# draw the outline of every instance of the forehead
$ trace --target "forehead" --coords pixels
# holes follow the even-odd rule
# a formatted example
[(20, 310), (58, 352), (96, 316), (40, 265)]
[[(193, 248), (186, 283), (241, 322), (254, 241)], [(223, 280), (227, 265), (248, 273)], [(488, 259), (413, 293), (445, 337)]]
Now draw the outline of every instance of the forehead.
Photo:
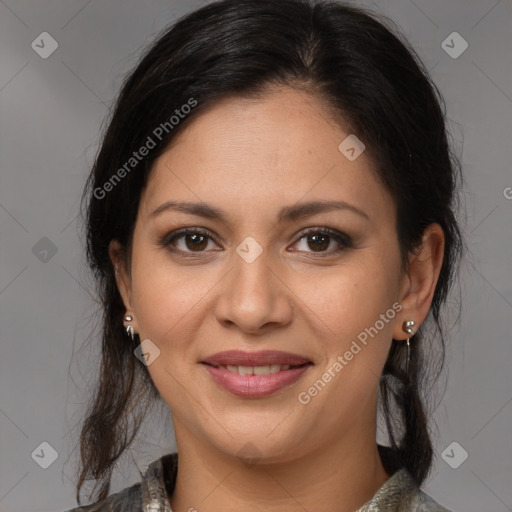
[(390, 207), (391, 197), (375, 176), (372, 162), (364, 151), (354, 160), (350, 160), (338, 148), (351, 133), (334, 120), (328, 109), (316, 98), (304, 92), (282, 87), (257, 98), (230, 97), (220, 101), (198, 115), (172, 142), (168, 149), (154, 164), (142, 202), (147, 211), (166, 201), (177, 199), (185, 201), (216, 203), (224, 209), (235, 209), (240, 213), (269, 212), (290, 204), (318, 199), (350, 202), (364, 207), (370, 215), (377, 216)]

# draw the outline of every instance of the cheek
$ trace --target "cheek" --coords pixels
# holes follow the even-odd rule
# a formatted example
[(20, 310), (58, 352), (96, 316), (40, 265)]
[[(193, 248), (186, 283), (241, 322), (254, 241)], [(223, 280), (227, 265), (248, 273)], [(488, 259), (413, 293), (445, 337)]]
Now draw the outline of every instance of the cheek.
[(149, 250), (134, 254), (132, 269), (132, 283), (133, 303), (139, 330), (142, 336), (149, 338), (158, 345), (170, 343), (175, 339), (186, 339), (185, 331), (194, 332), (194, 319), (203, 299), (212, 287), (207, 275), (200, 277), (197, 267), (179, 268), (170, 264), (167, 255), (161, 252), (153, 253)]
[[(306, 307), (305, 312), (309, 311), (319, 318), (319, 326), (328, 338), (336, 340), (351, 340), (366, 328), (374, 325), (377, 320), (391, 307), (395, 299), (396, 279), (386, 266), (390, 262), (385, 262), (381, 257), (369, 258), (362, 258), (356, 263), (344, 266), (340, 266), (322, 275), (317, 275), (314, 279), (297, 281), (296, 288), (301, 290), (300, 294)], [(382, 331), (390, 331), (390, 323)]]

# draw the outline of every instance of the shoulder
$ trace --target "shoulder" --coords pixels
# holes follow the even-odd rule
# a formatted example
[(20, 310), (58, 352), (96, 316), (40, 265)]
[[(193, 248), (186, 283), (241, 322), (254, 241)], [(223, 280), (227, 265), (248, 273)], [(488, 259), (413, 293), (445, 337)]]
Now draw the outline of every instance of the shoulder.
[(441, 505), (419, 488), (412, 476), (404, 467), (397, 471), (384, 483), (371, 500), (364, 504), (357, 512), (445, 512), (453, 512)]
[(411, 475), (407, 470), (404, 469), (397, 474), (401, 482), (402, 487), (404, 491), (404, 511), (411, 512), (453, 512), (446, 508), (439, 503), (432, 497), (419, 488), (414, 481)]
[(116, 493), (110, 495), (104, 499), (93, 504), (66, 510), (65, 512), (138, 512), (148, 510), (154, 510), (171, 511), (168, 499), (173, 493), (177, 472), (177, 464), (178, 456), (176, 452), (164, 455), (150, 464), (143, 475), (141, 481)]
[(140, 482), (111, 495), (100, 501), (90, 505), (82, 506), (67, 510), (64, 512), (140, 512), (142, 509), (142, 485)]
[(411, 512), (453, 512), (441, 505), (430, 496), (421, 490), (417, 490), (412, 500), (411, 507)]

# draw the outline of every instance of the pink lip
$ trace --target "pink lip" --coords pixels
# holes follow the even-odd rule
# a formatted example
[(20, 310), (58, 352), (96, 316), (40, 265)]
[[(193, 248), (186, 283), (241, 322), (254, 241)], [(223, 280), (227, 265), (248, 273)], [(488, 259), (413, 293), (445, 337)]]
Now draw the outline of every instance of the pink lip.
[[(258, 398), (270, 395), (281, 389), (294, 383), (308, 370), (312, 363), (303, 357), (293, 354), (275, 351), (264, 351), (253, 353), (238, 351), (224, 351), (209, 357), (202, 362), (205, 367), (217, 384), (233, 394), (245, 398)], [(273, 364), (288, 365), (297, 367), (266, 375), (240, 375), (223, 368), (215, 367), (228, 365), (241, 366), (261, 366)]]
[(217, 353), (204, 359), (202, 362), (215, 366), (227, 365), (252, 366), (261, 366), (275, 364), (295, 366), (304, 364), (311, 361), (299, 355), (280, 351), (273, 351), (269, 350), (256, 352), (247, 352), (236, 350), (230, 350)]
[(270, 395), (284, 387), (290, 385), (299, 379), (308, 369), (311, 365), (307, 365), (280, 371), (274, 374), (262, 375), (241, 375), (231, 372), (226, 369), (218, 368), (208, 365), (204, 365), (210, 374), (217, 383), (228, 391), (238, 396), (246, 398), (258, 398)]

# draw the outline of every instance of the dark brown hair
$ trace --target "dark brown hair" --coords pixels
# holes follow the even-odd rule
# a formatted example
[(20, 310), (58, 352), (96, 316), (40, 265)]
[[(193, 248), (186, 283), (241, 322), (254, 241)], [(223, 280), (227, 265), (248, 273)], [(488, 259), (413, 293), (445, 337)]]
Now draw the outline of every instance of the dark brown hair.
[[(445, 330), (441, 321), (441, 312), (454, 279), (464, 244), (455, 214), (460, 164), (448, 145), (444, 100), (415, 52), (391, 21), (374, 13), (338, 2), (306, 0), (225, 0), (208, 4), (181, 19), (158, 38), (132, 73), (127, 77), (114, 107), (84, 193), (86, 212), (87, 257), (97, 281), (102, 304), (102, 356), (97, 387), (82, 427), (80, 442), (81, 468), (76, 493), (77, 503), (84, 480), (93, 478), (102, 484), (97, 499), (108, 496), (112, 471), (117, 460), (133, 441), (150, 404), (161, 398), (145, 367), (133, 354), (134, 347), (123, 330), (124, 309), (108, 252), (109, 243), (116, 238), (129, 254), (139, 203), (153, 163), (176, 135), (210, 105), (227, 96), (252, 96), (272, 85), (284, 85), (311, 92), (325, 102), (340, 121), (362, 140), (384, 186), (390, 191), (397, 207), (397, 230), (404, 267), (409, 253), (419, 246), (426, 226), (439, 222), (445, 234), (444, 258), (428, 320), (413, 337), (409, 378), (403, 370), (405, 343), (393, 340), (378, 390), (389, 436), (389, 447), (378, 447), (388, 473), (405, 466), (420, 486), (430, 470), (433, 452), (422, 391), (428, 388), (429, 369), (436, 369), (433, 381), (437, 380), (444, 361)], [(123, 174), (122, 181), (113, 181), (132, 156), (152, 136), (154, 147)], [(192, 100), (198, 104), (175, 127), (168, 124), (172, 114)], [(426, 357), (424, 347), (438, 342), (440, 349)], [(166, 129), (156, 137), (155, 128), (166, 125)]]

